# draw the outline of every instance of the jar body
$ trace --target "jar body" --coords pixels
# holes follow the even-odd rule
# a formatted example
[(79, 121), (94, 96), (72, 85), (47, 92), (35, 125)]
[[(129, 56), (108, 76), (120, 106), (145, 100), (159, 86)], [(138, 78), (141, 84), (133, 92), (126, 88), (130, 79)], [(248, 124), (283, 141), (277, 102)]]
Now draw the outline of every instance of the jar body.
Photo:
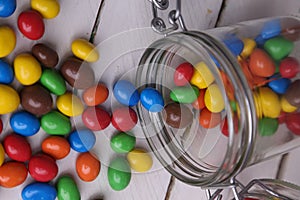
[[(201, 32), (195, 32), (191, 31), (172, 34), (153, 43), (143, 54), (137, 73), (136, 84), (145, 87), (154, 87), (163, 95), (166, 105), (176, 102), (190, 110), (194, 119), (187, 125), (178, 128), (169, 124), (164, 113), (173, 112), (166, 109), (159, 113), (150, 113), (141, 106), (137, 108), (143, 130), (152, 150), (164, 166), (174, 175), (181, 180), (190, 184), (202, 186), (228, 185), (230, 179), (240, 172), (245, 167), (276, 155), (282, 154), (300, 146), (299, 128), (300, 124), (299, 109), (299, 90), (295, 89), (299, 84), (300, 33), (300, 22), (298, 18), (292, 17), (278, 17), (280, 18), (265, 19), (246, 22), (234, 26), (218, 28)], [(178, 66), (183, 63), (188, 63), (194, 66), (193, 76), (187, 82), (185, 86), (174, 83), (174, 74), (178, 73)], [(179, 99), (185, 93), (190, 96), (187, 101)], [(204, 104), (200, 109), (199, 104)], [(194, 95), (189, 91), (195, 91)]]

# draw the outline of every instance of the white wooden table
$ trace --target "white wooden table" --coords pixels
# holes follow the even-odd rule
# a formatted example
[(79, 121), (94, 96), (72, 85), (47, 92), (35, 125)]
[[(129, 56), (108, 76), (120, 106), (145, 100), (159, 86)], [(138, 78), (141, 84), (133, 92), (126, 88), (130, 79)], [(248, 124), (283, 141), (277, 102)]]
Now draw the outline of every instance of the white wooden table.
[[(97, 76), (111, 89), (113, 82), (123, 75), (133, 78), (132, 69), (136, 67), (143, 49), (160, 36), (156, 34), (149, 28), (152, 15), (150, 3), (146, 0), (105, 0), (105, 5), (102, 11), (98, 30), (94, 42), (100, 50), (101, 59), (94, 68)], [(93, 199), (101, 197), (110, 200), (161, 200), (165, 199), (178, 200), (186, 199), (193, 200), (206, 200), (204, 191), (199, 188), (190, 186), (175, 180), (174, 185), (168, 189), (171, 176), (165, 171), (155, 159), (153, 168), (150, 172), (142, 174), (133, 173), (130, 185), (125, 190), (118, 192), (114, 191), (109, 187), (106, 175), (107, 171), (107, 164), (112, 155), (109, 145), (109, 136), (115, 132), (111, 126), (104, 131), (97, 133), (97, 143), (93, 151), (98, 155), (102, 163), (101, 173), (95, 181), (88, 183), (82, 182), (75, 174), (75, 159), (77, 155), (74, 151), (66, 158), (58, 162), (59, 166), (59, 174), (72, 174), (79, 187), (83, 200)], [(17, 29), (16, 23), (17, 17), (21, 11), (30, 8), (30, 0), (18, 0), (17, 10), (12, 16), (6, 19), (0, 19), (0, 24), (8, 24), (14, 28), (17, 34), (17, 46), (15, 50), (8, 58), (10, 63), (19, 52), (29, 51), (36, 42), (46, 42), (56, 49), (60, 57), (60, 61), (71, 55), (70, 45), (73, 40), (79, 37), (89, 39), (101, 0), (59, 0), (61, 7), (60, 13), (55, 19), (45, 20), (46, 32), (42, 39), (38, 41), (31, 41), (23, 37)], [(232, 24), (241, 21), (269, 16), (282, 15), (300, 12), (300, 0), (182, 0), (182, 11), (186, 24), (189, 29), (199, 30)], [(274, 178), (278, 172), (279, 157), (249, 168), (239, 175), (240, 182), (247, 183), (252, 179), (261, 177), (268, 178)], [(280, 172), (280, 178), (300, 185), (300, 175), (298, 171), (300, 167), (299, 148), (289, 154)], [(20, 193), (23, 187), (33, 181), (29, 177), (24, 184), (12, 189), (0, 188), (0, 199), (21, 199)], [(40, 143), (46, 135), (40, 133), (30, 139), (35, 150), (40, 149)], [(148, 149), (139, 127), (136, 127), (133, 131), (138, 137), (138, 146)], [(116, 104), (111, 100), (104, 105), (108, 110)], [(174, 8), (175, 0), (172, 0), (170, 7)], [(6, 132), (1, 135), (1, 139), (5, 136)], [(166, 12), (161, 16), (166, 17)]]

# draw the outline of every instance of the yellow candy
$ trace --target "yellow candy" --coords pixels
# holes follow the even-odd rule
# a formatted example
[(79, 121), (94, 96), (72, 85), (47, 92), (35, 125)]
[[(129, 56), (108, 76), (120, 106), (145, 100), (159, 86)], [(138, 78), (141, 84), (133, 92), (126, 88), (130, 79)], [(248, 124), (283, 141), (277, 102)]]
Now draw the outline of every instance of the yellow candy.
[(214, 113), (217, 113), (222, 111), (225, 107), (225, 103), (221, 92), (217, 84), (211, 84), (206, 90), (204, 97), (204, 101), (206, 106), (208, 110)]
[(241, 53), (241, 57), (245, 59), (248, 58), (256, 47), (256, 43), (255, 40), (248, 38), (247, 38), (243, 39), (243, 41), (244, 47)]
[(4, 162), (5, 158), (5, 152), (3, 147), (1, 143), (0, 144), (0, 165), (1, 167)]
[(192, 77), (190, 82), (191, 84), (196, 86), (200, 89), (202, 89), (206, 88), (211, 84), (212, 84), (215, 79), (211, 72), (207, 66), (204, 62), (200, 62), (194, 66), (194, 73)]
[(16, 78), (21, 84), (26, 85), (31, 85), (38, 81), (40, 79), (42, 72), (41, 66), (37, 60), (30, 54), (26, 53), (22, 53), (17, 56), (14, 61), (14, 69)]
[(49, 19), (55, 18), (59, 13), (60, 11), (60, 6), (57, 0), (31, 0), (31, 5), (32, 9), (33, 9), (39, 12), (44, 18)]
[(4, 26), (0, 26), (0, 58), (4, 57), (10, 54), (14, 49), (16, 45), (16, 37), (15, 33), (10, 27)]
[(269, 88), (267, 87), (260, 87), (259, 90), (259, 99), (262, 112), (265, 117), (276, 118), (280, 115), (281, 107), (280, 101), (278, 95)]
[(1, 84), (0, 85), (0, 114), (5, 114), (10, 113), (16, 110), (18, 107), (20, 103), (20, 99), (18, 94), (14, 89), (9, 86)]
[(134, 171), (139, 172), (145, 172), (151, 169), (153, 162), (151, 157), (146, 151), (139, 149), (135, 149), (131, 151), (127, 154), (127, 159), (130, 165), (130, 166)]
[(99, 58), (99, 54), (97, 50), (93, 44), (84, 39), (77, 39), (73, 41), (71, 47), (73, 54), (77, 57), (88, 62), (96, 62)]
[(84, 107), (80, 99), (76, 96), (70, 93), (65, 93), (57, 98), (56, 104), (59, 111), (65, 115), (71, 117), (77, 116), (81, 114), (83, 112), (84, 108)]
[(288, 113), (296, 111), (298, 108), (292, 105), (288, 102), (284, 96), (282, 96), (280, 100), (281, 106), (281, 108), (283, 111)]

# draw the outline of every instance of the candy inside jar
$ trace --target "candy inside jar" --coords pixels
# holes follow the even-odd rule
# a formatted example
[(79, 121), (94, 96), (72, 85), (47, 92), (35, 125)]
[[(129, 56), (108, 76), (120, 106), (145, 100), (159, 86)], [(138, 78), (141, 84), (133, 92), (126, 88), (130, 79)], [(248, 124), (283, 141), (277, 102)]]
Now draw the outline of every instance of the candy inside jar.
[(300, 104), (299, 75), (300, 69), (299, 58), (300, 22), (298, 18), (292, 17), (279, 17), (245, 22), (234, 26), (217, 28), (202, 32), (190, 31), (171, 34), (164, 38), (153, 43), (144, 53), (141, 59), (137, 74), (137, 85), (156, 88), (162, 95), (165, 103), (164, 111), (158, 112), (151, 112), (141, 105), (138, 108), (138, 114), (146, 137), (155, 154), (158, 158), (170, 172), (182, 181), (195, 185), (208, 186), (224, 184), (246, 167), (276, 155), (282, 154), (300, 146), (299, 134), (300, 130), (299, 110)]

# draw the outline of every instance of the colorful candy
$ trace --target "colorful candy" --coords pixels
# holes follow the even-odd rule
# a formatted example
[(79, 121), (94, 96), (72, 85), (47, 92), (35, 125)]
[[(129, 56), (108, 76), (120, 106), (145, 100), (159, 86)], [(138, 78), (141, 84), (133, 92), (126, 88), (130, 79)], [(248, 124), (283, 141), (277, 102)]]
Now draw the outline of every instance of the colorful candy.
[(140, 99), (141, 103), (145, 109), (146, 109), (150, 112), (159, 112), (163, 109), (164, 105), (164, 101), (162, 96), (156, 89), (148, 87), (148, 88), (143, 89), (140, 95)]
[(286, 92), (284, 95), (284, 96), (288, 102), (292, 105), (296, 107), (300, 107), (300, 89), (299, 91), (300, 85), (300, 81), (299, 79), (291, 83)]
[(36, 182), (28, 185), (23, 189), (21, 195), (23, 200), (35, 200), (39, 199), (48, 200), (55, 200), (57, 195), (57, 192), (54, 186), (51, 185), (46, 183), (40, 183)]
[(191, 84), (198, 87), (199, 89), (203, 89), (207, 88), (210, 84), (212, 84), (215, 79), (212, 73), (208, 67), (204, 62), (198, 62), (194, 67), (194, 73), (190, 81)]
[(16, 4), (16, 0), (4, 0), (0, 2), (0, 17), (8, 17), (10, 16), (15, 12), (17, 3)]
[(57, 98), (56, 103), (56, 105), (59, 111), (65, 115), (71, 117), (77, 116), (81, 114), (82, 113), (84, 108), (82, 103), (81, 102), (81, 101), (77, 96), (72, 94), (73, 93), (65, 93)]
[(65, 135), (71, 132), (71, 123), (68, 117), (67, 117), (60, 113), (56, 111), (52, 111), (42, 116), (41, 121), (41, 126), (44, 131), (49, 134), (54, 135)]
[(14, 77), (14, 73), (12, 67), (6, 62), (2, 60), (0, 60), (0, 84), (9, 84), (13, 81)]
[(180, 64), (175, 70), (173, 80), (174, 78), (174, 84), (177, 86), (183, 86), (187, 85), (192, 78), (192, 77), (194, 73), (194, 69), (193, 65), (187, 62)]
[(77, 57), (85, 61), (90, 62), (96, 62), (99, 58), (99, 54), (96, 48), (93, 44), (88, 41), (84, 39), (77, 39), (73, 41), (71, 47), (73, 54)]
[(0, 186), (7, 188), (12, 188), (17, 186), (21, 184), (26, 180), (28, 173), (27, 169), (25, 164), (23, 163), (12, 161), (11, 161), (4, 164), (0, 167)]
[(284, 58), (290, 54), (294, 47), (294, 43), (291, 41), (281, 36), (277, 36), (279, 37), (272, 38), (266, 41), (264, 45), (264, 48), (273, 59), (278, 61)]
[(291, 80), (286, 78), (280, 78), (269, 82), (268, 85), (272, 90), (278, 94), (284, 94), (289, 86), (291, 82)]
[(103, 109), (99, 107), (87, 107), (82, 114), (82, 120), (86, 127), (94, 131), (98, 131), (103, 130), (107, 127), (108, 127), (111, 121), (111, 118), (109, 113)]
[(183, 104), (180, 104), (173, 102), (166, 105), (163, 112), (163, 118), (166, 123), (170, 126), (174, 128), (180, 129), (185, 128), (192, 123), (193, 119), (193, 114), (188, 107)]
[(236, 56), (240, 55), (244, 47), (244, 45), (243, 41), (238, 38), (238, 37), (233, 34), (228, 34), (230, 35), (227, 35), (225, 40), (223, 41), (226, 46), (234, 56)]
[(107, 88), (104, 84), (99, 84), (92, 86), (86, 89), (83, 94), (82, 96), (84, 101), (87, 106), (95, 106), (104, 103), (108, 97), (109, 93), (108, 89)]
[(31, 157), (32, 152), (31, 147), (26, 138), (20, 135), (12, 134), (8, 134), (4, 139), (3, 144), (6, 154), (12, 159), (16, 161), (23, 162), (28, 161)]
[(84, 152), (86, 153), (81, 153), (78, 157), (76, 161), (76, 171), (81, 180), (85, 181), (86, 182), (90, 182), (96, 179), (100, 171), (100, 166), (101, 168), (100, 162), (94, 155), (88, 152)]
[(44, 34), (45, 30), (45, 27), (44, 22), (42, 16), (39, 12), (32, 10), (29, 10), (21, 12), (18, 18), (18, 27), (20, 31), (23, 35), (29, 39), (33, 40), (37, 40), (41, 38)]
[(79, 190), (74, 180), (69, 176), (63, 176), (58, 179), (57, 188), (57, 196), (58, 200), (79, 200), (81, 199)]
[[(32, 53), (35, 57), (42, 65), (46, 67), (53, 68), (57, 65), (59, 58), (57, 52), (45, 44), (41, 43), (37, 43), (39, 44), (35, 44), (32, 48)], [(49, 0), (51, 1), (53, 0)]]
[(72, 149), (78, 152), (86, 152), (92, 149), (95, 144), (96, 140), (96, 138), (93, 132), (87, 129), (82, 129), (84, 130), (76, 130), (71, 133), (68, 138), (68, 140)]
[(241, 53), (241, 57), (245, 59), (249, 57), (252, 53), (255, 48), (256, 48), (256, 44), (255, 40), (254, 40), (250, 38), (245, 38), (242, 40), (244, 45), (243, 49)]
[(258, 129), (261, 136), (270, 136), (274, 135), (278, 128), (278, 126), (279, 124), (277, 119), (275, 118), (271, 118), (266, 117), (259, 119), (258, 128)]
[(273, 60), (270, 57), (264, 50), (256, 48), (252, 53), (250, 56), (249, 65), (249, 67), (253, 75), (264, 77), (268, 77), (272, 76), (275, 72), (275, 64)]
[(211, 84), (206, 90), (204, 97), (204, 101), (206, 106), (208, 110), (214, 113), (217, 113), (222, 111), (225, 107), (225, 103), (223, 97), (223, 96), (218, 85), (216, 84)]
[(124, 132), (131, 130), (136, 125), (138, 120), (136, 112), (131, 108), (129, 107), (122, 107), (114, 110), (112, 114), (112, 124), (117, 130), (122, 131), (126, 131)]
[(20, 98), (17, 92), (11, 87), (6, 85), (0, 84), (0, 97), (1, 95), (0, 102), (0, 114), (5, 114), (10, 113), (17, 109), (20, 103)]
[(300, 135), (300, 112), (296, 112), (298, 113), (292, 113), (286, 114), (285, 118), (286, 126), (291, 132), (297, 135)]
[(206, 89), (205, 91), (205, 89), (200, 89), (199, 91), (199, 95), (196, 100), (192, 103), (193, 108), (198, 109), (196, 110), (200, 110), (204, 108), (205, 106), (204, 98), (205, 94)]
[(55, 18), (59, 13), (60, 9), (60, 6), (57, 0), (31, 0), (31, 8), (39, 12), (44, 18), (49, 19)]
[(8, 55), (13, 51), (16, 45), (16, 37), (15, 33), (12, 28), (11, 28), (7, 26), (0, 26), (0, 44), (3, 44), (0, 47), (0, 58), (6, 57)]
[[(0, 135), (2, 133), (3, 129), (3, 123), (1, 117), (0, 119)], [(0, 166), (1, 166), (1, 165), (0, 164)]]
[(44, 69), (40, 78), (40, 83), (47, 89), (52, 93), (59, 96), (59, 95), (63, 95), (66, 91), (66, 84), (63, 78), (58, 71), (57, 71), (53, 69)]
[(280, 99), (281, 108), (283, 112), (287, 112), (288, 113), (296, 111), (296, 110), (299, 108), (292, 105), (288, 102), (284, 96), (283, 95)]
[(47, 154), (51, 156), (55, 159), (57, 160), (65, 158), (69, 153), (70, 151), (70, 145), (68, 141), (63, 137), (57, 136), (51, 136), (49, 137), (44, 139), (42, 143), (42, 151)]
[[(220, 125), (221, 127), (221, 131), (224, 136), (229, 137), (229, 132), (228, 121), (228, 117), (226, 116), (222, 121)], [(234, 114), (233, 119), (233, 130), (235, 134), (237, 134), (239, 129), (239, 120), (236, 114), (235, 116)]]
[(5, 158), (5, 151), (2, 144), (0, 142), (0, 165), (1, 167), (4, 162)]
[(145, 172), (150, 170), (153, 164), (153, 162), (151, 156), (145, 150), (139, 149), (135, 149), (131, 151), (127, 154), (127, 159), (131, 168), (132, 169), (137, 172)]
[(110, 143), (111, 148), (117, 153), (127, 153), (131, 151), (134, 147), (136, 143), (136, 138), (130, 133), (123, 132), (119, 132), (111, 138)]
[(281, 31), (281, 27), (280, 20), (278, 19), (273, 19), (275, 20), (271, 20), (265, 23), (264, 24), (263, 29), (262, 27), (261, 35), (263, 39), (268, 39), (279, 35)]
[(31, 136), (35, 134), (39, 131), (40, 127), (40, 122), (38, 118), (34, 115), (25, 111), (21, 111), (14, 113), (10, 118), (10, 125), (14, 132), (19, 134), (23, 136)]
[(210, 111), (206, 108), (205, 108), (201, 110), (199, 117), (199, 121), (200, 125), (204, 128), (213, 128), (220, 124), (221, 120), (221, 114), (219, 112), (215, 113), (214, 113)]
[(300, 65), (296, 58), (290, 57), (284, 58), (286, 59), (281, 60), (279, 68), (280, 75), (284, 78), (294, 78), (300, 71)]
[(193, 103), (198, 97), (199, 93), (199, 89), (197, 87), (193, 86), (181, 86), (173, 88), (170, 94), (170, 98), (174, 101), (180, 103)]
[(113, 190), (119, 191), (125, 189), (128, 185), (130, 183), (131, 177), (131, 173), (130, 168), (128, 163), (124, 158), (120, 157), (116, 157), (115, 159), (110, 162), (109, 167), (107, 173), (109, 184)]
[(31, 177), (37, 181), (42, 182), (48, 182), (54, 179), (56, 176), (58, 172), (58, 167), (55, 160), (51, 157), (45, 154), (38, 154), (31, 157), (28, 164), (28, 169), (31, 176)]
[(114, 96), (117, 100), (120, 103), (127, 106), (134, 106), (139, 102), (140, 98), (140, 96), (137, 90), (134, 85), (130, 82), (126, 80), (119, 80), (114, 84), (113, 91)]

